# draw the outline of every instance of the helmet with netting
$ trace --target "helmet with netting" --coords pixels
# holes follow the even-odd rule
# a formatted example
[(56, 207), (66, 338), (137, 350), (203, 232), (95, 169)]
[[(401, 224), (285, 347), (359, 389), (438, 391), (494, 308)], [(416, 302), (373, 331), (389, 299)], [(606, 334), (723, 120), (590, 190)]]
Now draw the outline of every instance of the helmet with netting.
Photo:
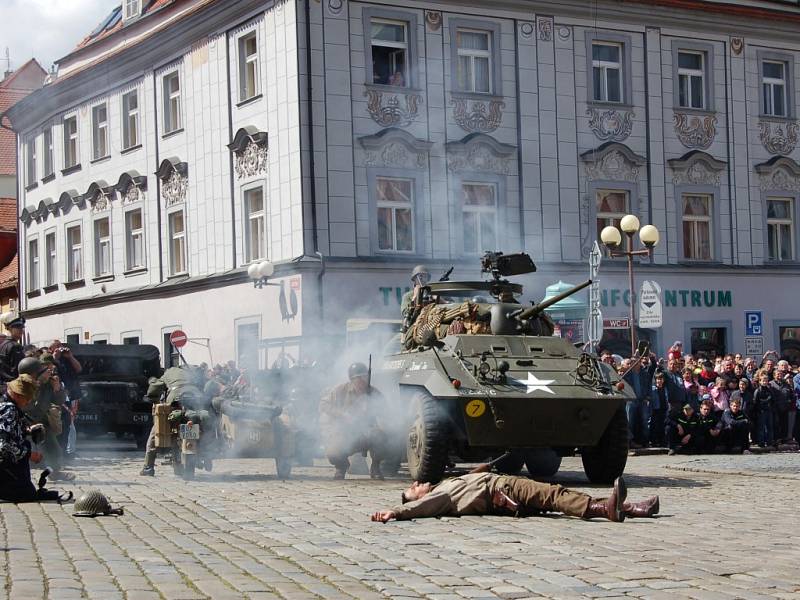
[(112, 514), (123, 515), (123, 508), (113, 509), (105, 495), (97, 489), (93, 489), (87, 491), (80, 496), (74, 505), (75, 511), (72, 515), (83, 517), (94, 517), (100, 515), (108, 515)]

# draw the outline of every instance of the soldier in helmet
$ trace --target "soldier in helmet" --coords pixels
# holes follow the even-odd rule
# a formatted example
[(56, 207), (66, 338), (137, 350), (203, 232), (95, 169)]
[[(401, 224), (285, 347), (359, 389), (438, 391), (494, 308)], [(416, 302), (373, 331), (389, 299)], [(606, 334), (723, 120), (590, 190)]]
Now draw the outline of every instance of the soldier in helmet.
[(407, 330), (413, 323), (421, 308), (422, 302), (422, 293), (423, 289), (430, 281), (431, 277), (429, 272), (424, 265), (418, 265), (412, 270), (411, 280), (413, 289), (405, 293), (401, 302), (401, 314), (403, 318), (403, 331)]
[(7, 383), (16, 378), (19, 374), (17, 368), (20, 361), (25, 357), (22, 344), (22, 340), (25, 332), (25, 318), (18, 316), (5, 323), (5, 326), (8, 331), (8, 335), (0, 335), (0, 393), (4, 393)]
[(350, 365), (348, 371), (349, 381), (334, 388), (321, 399), (319, 408), (320, 414), (320, 428), (329, 461), (335, 468), (334, 479), (343, 479), (350, 466), (348, 458), (352, 453), (369, 451), (371, 459), (370, 476), (374, 479), (384, 479), (379, 464), (386, 455), (384, 440), (385, 436), (378, 426), (377, 416), (381, 410), (384, 403), (384, 396), (369, 384), (369, 369), (362, 363), (357, 362)]

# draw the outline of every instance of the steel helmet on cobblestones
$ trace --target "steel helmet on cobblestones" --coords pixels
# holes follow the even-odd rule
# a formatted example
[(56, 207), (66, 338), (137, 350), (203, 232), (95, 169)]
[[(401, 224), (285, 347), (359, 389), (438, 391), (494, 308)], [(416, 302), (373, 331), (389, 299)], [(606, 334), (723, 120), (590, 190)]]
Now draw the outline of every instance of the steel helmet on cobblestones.
[(364, 363), (356, 362), (351, 364), (348, 370), (348, 376), (351, 380), (356, 377), (366, 377), (368, 374), (368, 368)]
[(20, 375), (27, 374), (36, 377), (46, 369), (46, 367), (39, 359), (32, 357), (26, 357), (19, 361), (17, 370)]
[(97, 489), (92, 489), (82, 494), (75, 503), (73, 516), (86, 517), (93, 517), (101, 515), (108, 515), (112, 514), (123, 515), (123, 508), (113, 509), (105, 495)]

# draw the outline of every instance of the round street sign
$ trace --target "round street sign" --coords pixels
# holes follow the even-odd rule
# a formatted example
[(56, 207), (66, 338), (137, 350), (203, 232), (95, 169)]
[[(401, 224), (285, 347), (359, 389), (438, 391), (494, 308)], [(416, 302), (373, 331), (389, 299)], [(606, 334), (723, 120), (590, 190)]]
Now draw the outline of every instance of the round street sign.
[(185, 332), (181, 330), (174, 330), (170, 335), (170, 341), (173, 346), (178, 349), (183, 347), (187, 344), (188, 338)]

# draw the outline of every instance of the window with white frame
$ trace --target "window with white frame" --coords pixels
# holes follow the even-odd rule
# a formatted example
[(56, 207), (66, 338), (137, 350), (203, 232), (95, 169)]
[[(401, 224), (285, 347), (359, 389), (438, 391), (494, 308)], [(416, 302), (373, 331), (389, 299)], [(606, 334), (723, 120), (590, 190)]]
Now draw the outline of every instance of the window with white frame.
[(28, 241), (28, 291), (33, 291), (39, 289), (39, 254), (38, 239), (33, 239)]
[(408, 42), (408, 22), (373, 18), (370, 24), (372, 71), (372, 83), (385, 85), (409, 87)]
[(262, 187), (249, 189), (244, 192), (245, 234), (245, 262), (251, 262), (257, 260), (266, 258), (266, 220), (265, 213), (264, 192)]
[(95, 266), (95, 277), (111, 274), (112, 270), (111, 261), (111, 243), (110, 218), (106, 217), (94, 221), (94, 232), (95, 246), (94, 250)]
[(126, 263), (126, 269), (130, 271), (145, 266), (144, 255), (144, 231), (143, 224), (142, 209), (134, 209), (125, 213)]
[(596, 229), (597, 239), (600, 239), (600, 233), (605, 227), (609, 226), (620, 227), (621, 220), (629, 211), (629, 192), (625, 190), (596, 190)]
[(176, 71), (164, 76), (163, 81), (164, 123), (164, 132), (169, 133), (181, 129), (181, 94), (179, 73)]
[(678, 54), (678, 89), (679, 107), (702, 109), (706, 109), (705, 86), (705, 56), (704, 52), (680, 50)]
[(106, 157), (109, 153), (108, 138), (108, 122), (107, 105), (105, 103), (93, 107), (92, 112), (93, 151), (93, 157), (95, 160)]
[(619, 103), (623, 101), (623, 74), (622, 70), (623, 52), (623, 44), (600, 41), (592, 41), (593, 94), (593, 100), (600, 102), (614, 102)]
[(377, 215), (377, 239), (379, 251), (404, 252), (413, 252), (415, 240), (414, 223), (414, 180), (390, 177), (376, 177)]
[(463, 203), (462, 207), (463, 215), (463, 240), (465, 253), (476, 254), (489, 250), (493, 251), (498, 247), (497, 238), (498, 215), (497, 204), (497, 189), (494, 184), (484, 183), (462, 183)]
[(762, 75), (763, 107), (765, 115), (784, 117), (788, 116), (787, 105), (787, 84), (786, 80), (787, 68), (787, 63), (782, 61), (766, 60), (762, 62)]
[(140, 144), (139, 135), (139, 120), (138, 91), (134, 90), (122, 96), (123, 130), (123, 149), (127, 149), (132, 148)]
[(76, 225), (66, 228), (66, 235), (67, 265), (67, 282), (73, 282), (83, 279), (83, 267), (82, 244), (81, 225)]
[(47, 287), (55, 285), (57, 282), (57, 259), (56, 236), (56, 231), (52, 231), (45, 234), (45, 258), (46, 262), (45, 267), (45, 284)]
[(794, 198), (769, 197), (767, 203), (768, 260), (773, 261), (791, 261), (795, 259), (794, 229)]
[(258, 95), (260, 86), (259, 77), (258, 42), (256, 33), (253, 32), (244, 36), (239, 39), (239, 62), (240, 84), (240, 100), (245, 101)]
[(708, 194), (683, 194), (682, 200), (683, 257), (690, 260), (713, 260), (712, 242), (712, 218), (713, 214), (712, 209), (713, 196)]
[(124, 0), (124, 5), (125, 9), (124, 14), (124, 19), (126, 20), (134, 18), (139, 16), (141, 12), (141, 0)]
[(32, 135), (27, 140), (25, 145), (26, 153), (26, 185), (30, 186), (35, 183), (37, 178), (36, 159), (36, 136)]
[(44, 166), (44, 171), (43, 176), (48, 177), (54, 173), (54, 155), (53, 134), (53, 130), (52, 126), (47, 126), (43, 132), (43, 144)]
[(186, 242), (185, 219), (183, 210), (169, 214), (168, 218), (169, 234), (170, 264), (170, 275), (175, 275), (187, 272)]
[(459, 91), (479, 93), (492, 93), (492, 32), (468, 29), (458, 29), (456, 33), (457, 61), (457, 85)]
[(78, 129), (77, 116), (64, 118), (63, 124), (64, 146), (64, 170), (78, 165)]

